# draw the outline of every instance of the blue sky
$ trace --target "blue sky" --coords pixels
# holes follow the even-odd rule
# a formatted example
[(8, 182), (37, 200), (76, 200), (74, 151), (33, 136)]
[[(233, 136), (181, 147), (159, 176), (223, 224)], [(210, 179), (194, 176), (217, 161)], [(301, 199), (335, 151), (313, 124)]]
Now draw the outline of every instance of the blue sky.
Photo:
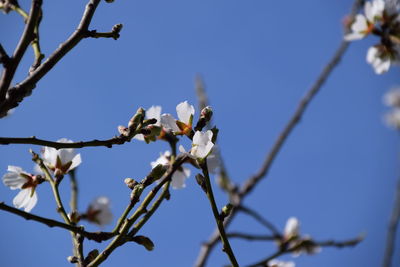
[[(230, 176), (240, 184), (259, 169), (267, 152), (293, 112), (299, 100), (316, 78), (342, 39), (342, 20), (350, 8), (350, 0), (322, 1), (316, 0), (294, 1), (212, 1), (154, 0), (150, 1), (117, 1), (112, 4), (101, 3), (91, 24), (97, 31), (109, 31), (114, 24), (124, 24), (120, 39), (85, 39), (57, 65), (38, 85), (31, 96), (26, 99), (11, 117), (0, 120), (1, 136), (34, 136), (51, 140), (66, 137), (75, 141), (109, 138), (117, 134), (117, 125), (125, 125), (139, 106), (161, 105), (164, 112), (175, 114), (175, 106), (185, 99), (197, 106), (193, 77), (198, 73), (204, 77), (210, 102), (214, 110), (214, 121), (220, 130), (219, 142)], [(372, 37), (352, 44), (340, 64), (311, 105), (278, 156), (268, 176), (244, 202), (257, 210), (282, 230), (288, 217), (297, 216), (302, 224), (302, 231), (319, 240), (333, 239), (344, 240), (365, 232), (366, 238), (358, 247), (341, 249), (325, 248), (319, 255), (294, 258), (297, 267), (378, 266), (382, 258), (387, 224), (392, 207), (394, 190), (399, 173), (399, 134), (382, 123), (382, 116), (388, 110), (382, 103), (382, 95), (394, 86), (400, 85), (399, 68), (393, 68), (386, 74), (377, 76), (365, 61), (366, 50), (377, 41)], [(165, 203), (141, 232), (154, 240), (156, 250), (149, 252), (134, 244), (119, 248), (103, 266), (191, 266), (195, 260), (201, 243), (207, 239), (215, 225), (208, 202), (191, 175), (184, 190), (173, 190), (171, 200)], [(123, 211), (129, 199), (129, 191), (122, 181), (127, 177), (139, 179), (149, 173), (151, 161), (168, 148), (163, 141), (149, 144), (133, 141), (123, 146), (80, 149), (83, 163), (77, 171), (81, 193), (79, 201), (80, 211), (94, 198), (100, 195), (110, 196), (115, 217)], [(24, 220), (0, 211), (2, 266), (70, 266), (66, 259), (72, 252), (69, 233)], [(45, 1), (41, 31), (42, 52), (48, 55), (73, 32), (85, 7), (81, 2)], [(0, 146), (0, 169), (4, 174), (8, 165), (18, 165), (30, 172), (33, 166), (28, 150), (41, 148), (28, 145)], [(271, 254), (275, 248), (275, 244), (233, 240), (232, 244), (240, 264), (250, 263)], [(23, 27), (21, 18), (14, 13), (0, 15), (0, 41), (7, 51), (13, 51)], [(32, 213), (58, 219), (49, 186), (38, 187), (39, 201)], [(244, 232), (263, 233), (264, 229), (244, 215), (239, 215), (230, 229)], [(19, 68), (14, 83), (24, 78), (32, 61), (32, 53), (30, 49)], [(221, 266), (228, 261), (218, 246), (211, 256), (209, 266)], [(0, 200), (10, 204), (16, 192), (0, 186)], [(227, 202), (226, 197), (216, 188), (217, 201), (220, 207)], [(68, 202), (69, 186), (66, 179), (62, 187), (62, 197)], [(86, 242), (86, 250), (105, 246)], [(96, 226), (87, 226), (91, 230), (98, 231)], [(30, 4), (20, 1), (26, 9)], [(102, 230), (112, 230), (111, 225)], [(397, 251), (397, 265), (400, 258)]]

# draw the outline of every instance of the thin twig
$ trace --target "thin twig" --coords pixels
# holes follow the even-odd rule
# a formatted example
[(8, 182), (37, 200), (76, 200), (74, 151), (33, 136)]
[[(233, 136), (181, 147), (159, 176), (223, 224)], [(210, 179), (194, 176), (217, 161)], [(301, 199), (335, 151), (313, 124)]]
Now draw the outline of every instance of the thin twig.
[(278, 229), (270, 222), (254, 210), (247, 207), (243, 205), (242, 205), (238, 207), (238, 211), (244, 212), (252, 217), (256, 220), (263, 225), (273, 233), (275, 237), (281, 237), (282, 235)]
[[(34, 31), (39, 19), (41, 14), (41, 10), (42, 0), (32, 0), (32, 3), (30, 13), (24, 31), (14, 52), (2, 74), (0, 82), (0, 103), (6, 101), (6, 95), (15, 73), (20, 62), (28, 47), (31, 42), (35, 37)], [(0, 104), (0, 114), (7, 115), (6, 114), (9, 109), (3, 111), (3, 106), (4, 105)]]
[(360, 236), (359, 237), (352, 239), (344, 241), (336, 241), (332, 240), (324, 241), (319, 241), (305, 240), (304, 242), (300, 242), (296, 245), (290, 248), (288, 248), (284, 250), (279, 250), (274, 253), (266, 258), (255, 263), (245, 266), (247, 267), (251, 267), (268, 266), (268, 263), (272, 260), (276, 258), (285, 254), (296, 252), (303, 250), (307, 250), (307, 248), (311, 245), (315, 247), (334, 247), (338, 248), (351, 247), (356, 245), (362, 241), (364, 237)]
[(80, 234), (90, 240), (93, 240), (97, 242), (101, 242), (109, 239), (115, 235), (109, 232), (89, 232), (85, 231), (81, 225), (80, 227), (66, 224), (58, 221), (39, 216), (29, 213), (7, 205), (3, 202), (0, 202), (0, 210), (6, 211), (19, 216), (27, 220), (32, 220), (43, 224), (49, 227), (55, 227), (60, 228), (76, 233)]
[[(72, 49), (83, 39), (89, 37), (89, 26), (100, 0), (90, 0), (86, 6), (86, 7), (80, 22), (77, 28), (69, 38), (63, 43), (48, 57), (46, 61), (29, 74), (30, 75), (23, 81), (11, 88), (5, 88), (6, 92), (8, 90), (8, 99), (0, 98), (0, 118), (6, 116), (7, 111), (17, 106), (26, 96), (30, 95), (38, 82)], [(40, 0), (33, 0), (36, 1)]]
[(247, 240), (252, 241), (274, 241), (278, 239), (278, 240), (280, 239), (275, 236), (267, 235), (263, 235), (249, 234), (238, 232), (231, 232), (227, 233), (227, 235), (228, 238), (238, 238)]
[[(75, 174), (75, 170), (73, 170), (69, 172), (71, 188), (70, 210), (70, 213), (73, 218), (78, 215), (78, 186)], [(75, 264), (78, 266), (83, 265), (84, 259), (83, 248), (83, 244), (84, 238), (80, 234), (74, 233), (70, 233), (72, 234), (73, 244), (73, 252), (75, 257), (76, 255), (78, 262)], [(75, 225), (75, 224), (74, 220), (71, 220), (71, 225)]]
[[(289, 121), (280, 134), (265, 159), (259, 171), (248, 179), (246, 181), (236, 195), (234, 205), (240, 206), (244, 199), (268, 172), (273, 162), (285, 141), (294, 128), (299, 122), (307, 107), (313, 99), (334, 69), (337, 66), (348, 47), (349, 43), (343, 40), (331, 59), (318, 77), (316, 81), (303, 98)], [(204, 267), (211, 251), (217, 243), (219, 239), (217, 230), (214, 230), (208, 241), (202, 245), (195, 264), (196, 267)], [(349, 17), (353, 18), (360, 8), (364, 0), (355, 0), (352, 7)], [(238, 209), (233, 209), (231, 214), (224, 220), (225, 229), (234, 217)]]
[(220, 238), (223, 245), (223, 250), (227, 255), (233, 267), (238, 267), (239, 265), (237, 261), (235, 256), (228, 239), (226, 235), (224, 226), (223, 221), (220, 216), (215, 200), (212, 188), (208, 171), (207, 162), (205, 159), (204, 162), (200, 164), (205, 180), (205, 184), (206, 188), (205, 192), (209, 200), (212, 210), (217, 226), (219, 233)]
[(143, 214), (147, 212), (147, 207), (157, 194), (160, 189), (168, 182), (171, 181), (173, 175), (178, 168), (186, 161), (187, 157), (186, 155), (182, 155), (177, 157), (175, 162), (171, 165), (165, 176), (147, 195), (141, 204), (135, 212), (128, 218), (125, 221), (119, 232), (119, 235), (115, 237), (105, 249), (92, 261), (86, 267), (94, 267), (99, 265), (108, 258), (109, 255), (117, 248), (130, 240), (127, 235), (130, 229), (137, 219)]
[(395, 243), (397, 228), (399, 223), (400, 217), (400, 179), (398, 182), (396, 191), (395, 196), (395, 201), (392, 212), (388, 228), (386, 240), (386, 246), (383, 261), (382, 267), (390, 267), (392, 264), (392, 259), (394, 251)]
[(19, 144), (24, 144), (39, 145), (43, 146), (52, 147), (56, 149), (71, 148), (95, 147), (100, 146), (104, 146), (110, 148), (114, 145), (121, 145), (131, 140), (131, 137), (127, 137), (123, 135), (121, 135), (105, 140), (97, 140), (97, 139), (89, 141), (85, 141), (70, 143), (64, 143), (45, 140), (34, 137), (21, 138), (7, 137), (0, 137), (0, 145)]

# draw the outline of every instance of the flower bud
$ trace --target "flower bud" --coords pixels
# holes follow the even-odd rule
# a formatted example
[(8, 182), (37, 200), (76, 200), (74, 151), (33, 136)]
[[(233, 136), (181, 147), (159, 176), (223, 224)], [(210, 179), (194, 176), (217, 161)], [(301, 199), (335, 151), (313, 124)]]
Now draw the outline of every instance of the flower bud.
[(133, 180), (135, 179), (130, 178), (126, 178), (124, 181), (125, 185), (126, 184), (132, 191), (137, 183), (138, 185), (137, 181)]
[(220, 214), (220, 218), (222, 221), (231, 214), (231, 213), (233, 209), (233, 205), (229, 203), (223, 207)]
[(75, 256), (68, 256), (67, 259), (70, 263), (78, 263), (78, 258)]
[(142, 123), (145, 116), (145, 111), (144, 109), (140, 107), (137, 111), (135, 115), (129, 120), (128, 127), (131, 130), (136, 130), (137, 126)]
[(121, 135), (125, 136), (129, 136), (129, 129), (126, 127), (121, 125), (119, 126), (118, 127), (118, 131)]

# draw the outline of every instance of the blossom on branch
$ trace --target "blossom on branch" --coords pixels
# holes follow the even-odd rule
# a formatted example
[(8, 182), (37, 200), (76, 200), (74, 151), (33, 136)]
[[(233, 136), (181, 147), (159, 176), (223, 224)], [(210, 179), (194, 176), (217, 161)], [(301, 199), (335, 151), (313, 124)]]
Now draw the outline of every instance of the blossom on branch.
[(113, 216), (110, 207), (110, 202), (109, 198), (103, 196), (95, 199), (91, 202), (88, 208), (86, 213), (82, 215), (82, 217), (90, 222), (100, 225), (100, 226), (105, 225), (111, 223)]
[(176, 109), (178, 117), (178, 121), (170, 114), (165, 114), (161, 115), (161, 124), (165, 129), (170, 130), (175, 134), (180, 135), (184, 135), (190, 133), (192, 129), (193, 119), (193, 118), (195, 111), (193, 105), (191, 105), (186, 101), (184, 101), (177, 105)]
[[(176, 170), (172, 176), (171, 180), (171, 184), (172, 188), (176, 189), (180, 189), (186, 187), (185, 180), (190, 176), (191, 172), (188, 168), (181, 166)], [(160, 157), (155, 161), (150, 163), (153, 169), (160, 164), (164, 166), (169, 166), (171, 163), (171, 152), (167, 151), (163, 153), (165, 154), (160, 154)]]
[(388, 71), (391, 65), (394, 64), (399, 63), (400, 55), (400, 51), (399, 47), (395, 46), (391, 50), (390, 48), (389, 50), (387, 46), (380, 45), (376, 45), (378, 46), (373, 46), (369, 48), (366, 59), (368, 63), (372, 65), (376, 74), (381, 74)]
[[(56, 171), (62, 174), (65, 174), (74, 169), (81, 164), (82, 160), (81, 159), (81, 155), (76, 153), (74, 149), (70, 148), (62, 149), (57, 150), (57, 149), (50, 147), (44, 147), (42, 151), (43, 161), (44, 163), (51, 171), (56, 172)], [(63, 138), (56, 141), (63, 143), (71, 143), (74, 142), (65, 138)]]
[(194, 159), (200, 159), (200, 160), (205, 158), (210, 154), (212, 149), (214, 145), (212, 142), (213, 131), (209, 130), (206, 132), (196, 131), (196, 132), (193, 137), (192, 147), (190, 151), (188, 153), (181, 144), (179, 147), (180, 152), (186, 154), (190, 157)]
[(269, 261), (268, 263), (268, 267), (295, 267), (295, 263), (291, 261), (287, 262), (285, 261), (281, 261), (273, 259), (274, 260)]
[(26, 212), (30, 212), (37, 202), (38, 199), (35, 188), (36, 190), (37, 185), (44, 181), (40, 175), (36, 175), (30, 174), (26, 172), (19, 167), (15, 166), (8, 166), (8, 172), (3, 177), (3, 183), (7, 186), (12, 190), (19, 189), (21, 190), (15, 197), (13, 200), (13, 205), (17, 208), (23, 208)]
[(293, 256), (296, 257), (302, 253), (313, 254), (318, 253), (322, 250), (319, 246), (314, 243), (310, 236), (306, 235), (302, 236), (300, 234), (300, 224), (299, 220), (295, 217), (290, 217), (287, 221), (285, 227), (282, 239), (279, 244), (282, 248), (289, 249), (293, 249)]
[(375, 0), (371, 2), (367, 1), (365, 4), (364, 9), (365, 16), (361, 14), (359, 14), (355, 17), (355, 21), (352, 23), (351, 28), (352, 32), (344, 36), (345, 40), (349, 41), (362, 39), (373, 31), (375, 27), (375, 23), (381, 19), (385, 8), (385, 4), (383, 0)]
[(161, 129), (159, 129), (161, 127), (161, 110), (162, 110), (161, 106), (151, 106), (147, 111), (146, 109), (145, 118), (146, 119), (156, 119), (157, 121), (156, 123), (149, 126), (148, 127), (150, 131), (150, 133), (149, 135), (137, 134), (133, 138), (142, 141), (146, 141), (150, 138), (156, 139), (155, 136), (152, 136), (152, 132), (151, 131), (154, 127), (158, 128), (159, 130), (157, 135), (158, 135)]

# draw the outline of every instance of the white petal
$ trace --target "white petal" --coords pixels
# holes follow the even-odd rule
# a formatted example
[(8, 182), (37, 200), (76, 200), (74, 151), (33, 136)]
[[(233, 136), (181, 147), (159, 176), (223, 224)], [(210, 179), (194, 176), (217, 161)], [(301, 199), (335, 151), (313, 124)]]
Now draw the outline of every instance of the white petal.
[(142, 134), (137, 134), (132, 138), (142, 141), (144, 141), (144, 135)]
[(37, 201), (37, 196), (35, 192), (32, 196), (31, 198), (31, 192), (32, 188), (25, 188), (27, 189), (22, 189), (16, 196), (13, 200), (13, 205), (17, 208), (24, 208), (25, 211), (28, 212), (35, 206)]
[(81, 156), (82, 155), (78, 154), (72, 159), (72, 163), (68, 170), (68, 171), (72, 170), (81, 164), (82, 160), (81, 161)]
[(363, 15), (359, 14), (355, 17), (355, 20), (352, 25), (351, 28), (352, 31), (356, 33), (359, 33), (364, 32), (368, 30), (368, 25), (367, 20)]
[(12, 172), (20, 174), (20, 173), (24, 173), (23, 169), (17, 166), (15, 166), (9, 165), (7, 169), (9, 172)]
[(11, 190), (20, 189), (27, 181), (27, 179), (14, 172), (12, 172), (5, 174), (3, 177), (3, 181), (4, 185), (8, 186)]
[(171, 185), (174, 189), (178, 189), (185, 188), (186, 186), (185, 181), (187, 177), (184, 172), (178, 171), (179, 170), (175, 171), (172, 177)]
[(109, 198), (102, 196), (103, 197), (99, 197), (92, 201), (90, 205), (90, 209), (98, 212), (96, 215), (96, 221), (99, 225), (103, 225), (108, 224), (112, 221), (113, 216), (110, 207), (110, 202)]
[(377, 57), (379, 52), (378, 48), (377, 48), (373, 46), (369, 48), (367, 54), (366, 59), (368, 63), (372, 64), (372, 62), (374, 62)]
[(43, 154), (43, 159), (47, 165), (55, 166), (54, 165), (56, 164), (56, 160), (57, 160), (58, 153), (56, 149), (51, 147), (44, 147)]
[(30, 197), (28, 202), (26, 203), (25, 208), (24, 207), (25, 212), (30, 212), (36, 204), (38, 199), (36, 191), (35, 191), (32, 196), (33, 197)]
[(169, 151), (165, 151), (163, 155), (162, 153), (159, 158), (155, 161), (150, 163), (152, 167), (153, 168), (160, 164), (163, 165), (168, 165), (169, 163), (168, 157), (170, 156), (170, 152)]
[(190, 117), (194, 115), (195, 111), (193, 106), (187, 103), (189, 102), (185, 101), (177, 105), (176, 109), (179, 121), (180, 121), (188, 125), (190, 122)]
[(178, 126), (176, 125), (176, 121), (171, 114), (165, 114), (161, 115), (161, 125), (165, 128), (171, 130), (175, 132), (180, 132), (180, 130)]
[(287, 221), (284, 231), (284, 236), (290, 238), (288, 237), (296, 236), (299, 234), (299, 230), (300, 224), (297, 218), (295, 217), (290, 217)]
[(155, 118), (157, 121), (158, 122), (154, 125), (160, 126), (161, 110), (161, 106), (151, 106), (146, 112), (146, 118), (148, 119)]
[(220, 161), (217, 155), (213, 153), (214, 149), (209, 156), (208, 154), (207, 161), (207, 165), (209, 173), (216, 173), (217, 168), (220, 166)]
[(365, 34), (362, 34), (357, 32), (354, 32), (347, 34), (344, 36), (344, 40), (349, 41), (359, 40), (365, 37)]

